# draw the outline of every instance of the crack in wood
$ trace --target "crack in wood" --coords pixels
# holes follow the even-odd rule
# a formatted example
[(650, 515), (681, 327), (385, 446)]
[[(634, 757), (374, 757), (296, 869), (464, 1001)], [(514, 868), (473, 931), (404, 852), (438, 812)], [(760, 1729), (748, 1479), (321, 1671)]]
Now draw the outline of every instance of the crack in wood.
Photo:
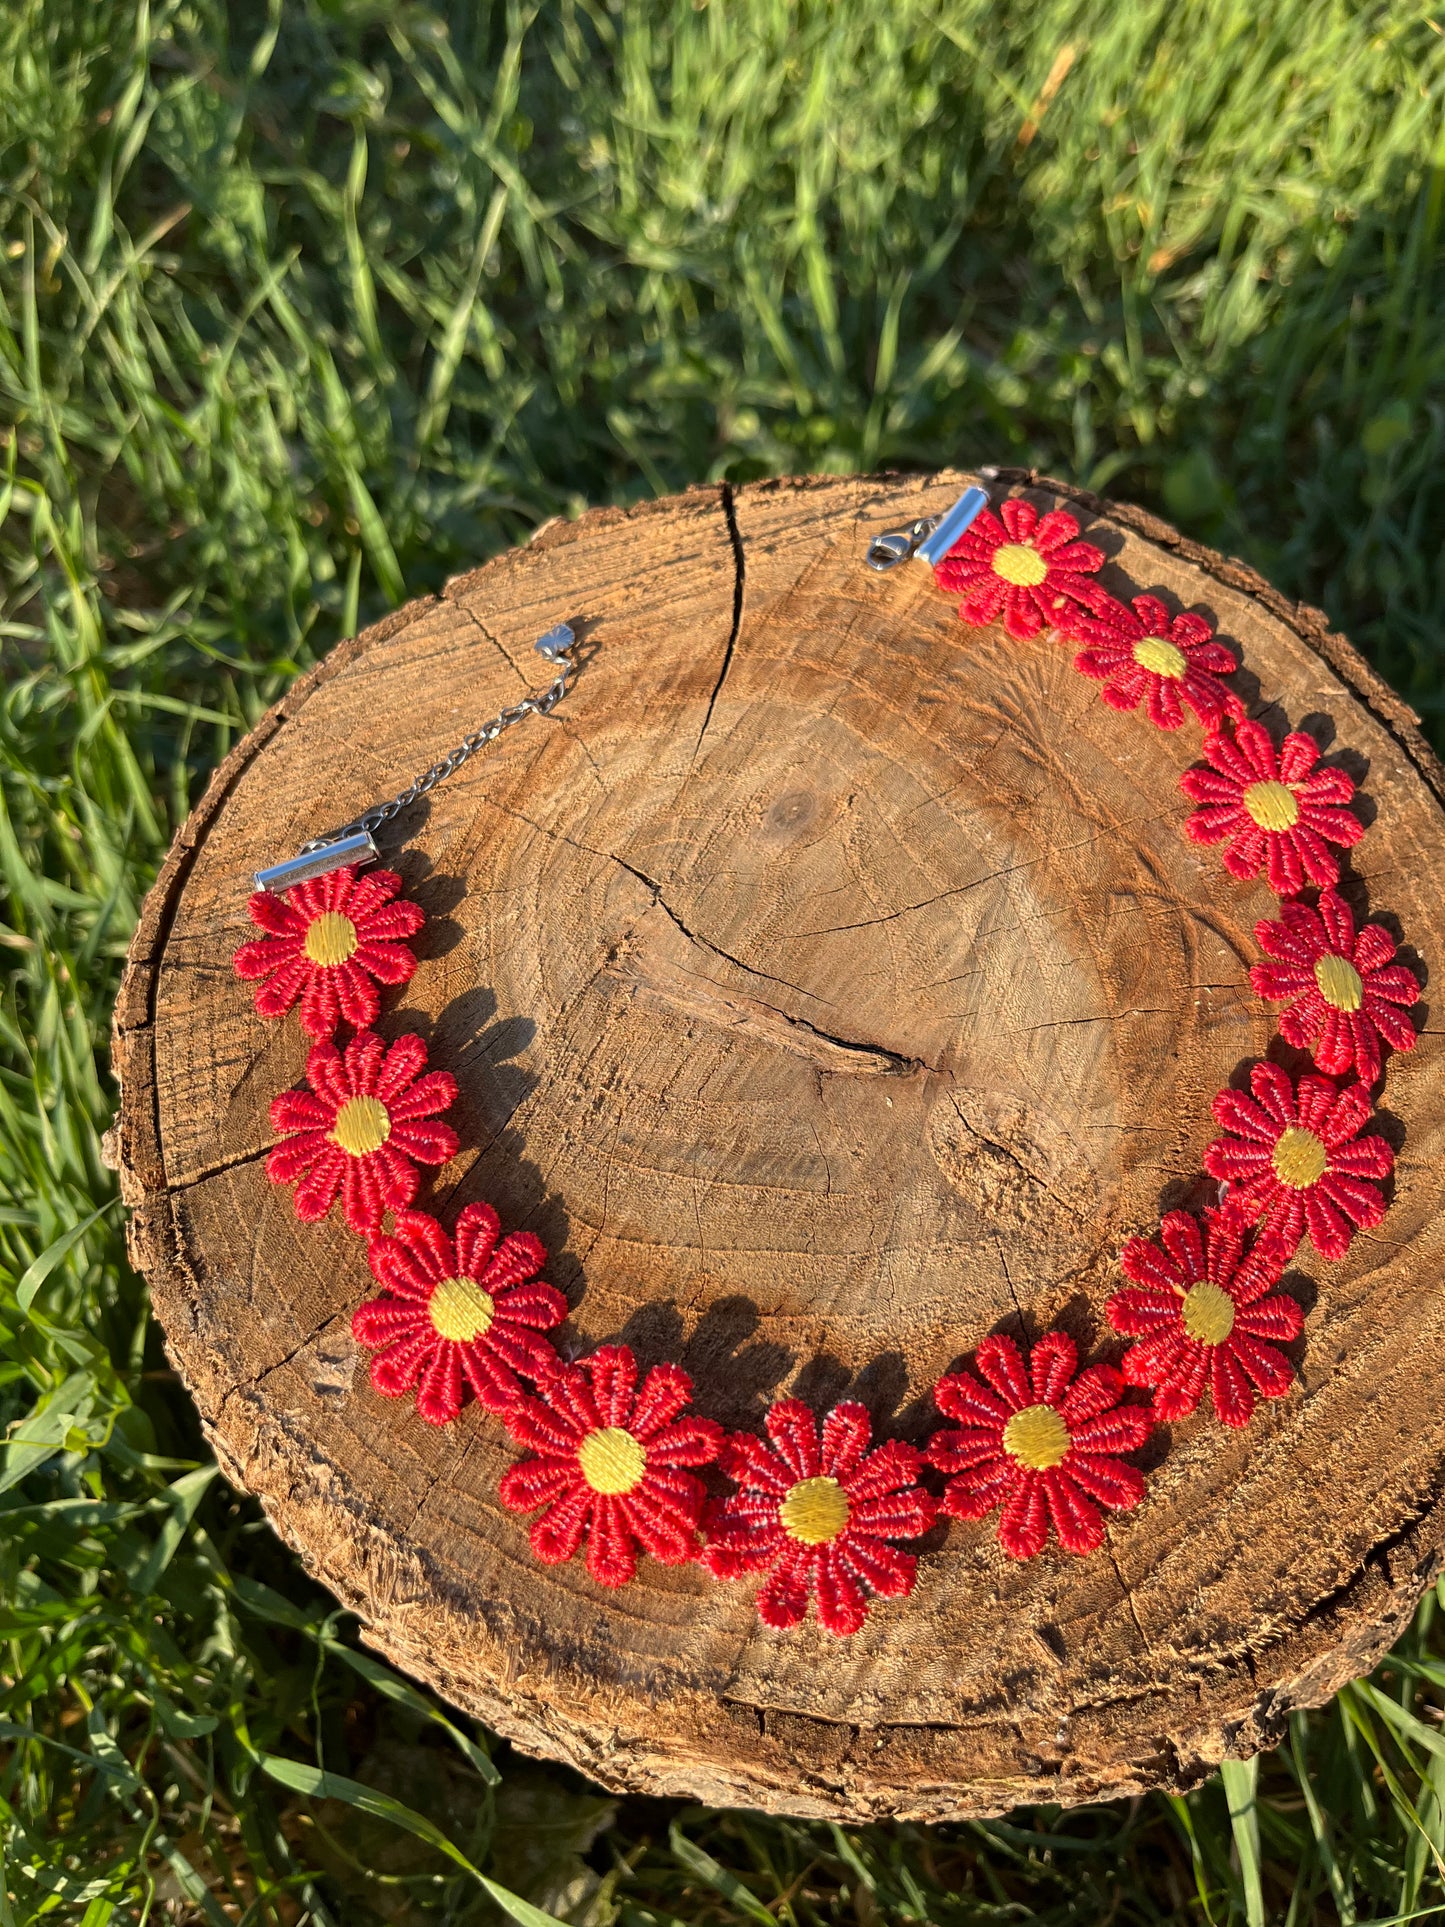
[(746, 577), (746, 559), (744, 546), (737, 519), (732, 484), (723, 482), (720, 492), (720, 502), (725, 518), (734, 561), (734, 580), (732, 621), (719, 671), (710, 696), (694, 750), (693, 762), (709, 728), (717, 699), (730, 668), (742, 625)]
[[(750, 977), (773, 983), (822, 1005), (827, 1001), (804, 987), (750, 965), (690, 927), (666, 900), (662, 883), (614, 852), (597, 849), (537, 820), (517, 808), (485, 795), (481, 800), (501, 813), (523, 822), (544, 836), (558, 840), (600, 861), (610, 862), (642, 884), (659, 910), (688, 942)], [(802, 1017), (762, 998), (755, 1001), (791, 1026), (841, 1051), (882, 1060), (877, 1067), (898, 1075), (915, 1075), (920, 1069), (940, 1076), (949, 1073), (924, 1059), (895, 1052), (875, 1042), (857, 1040), (832, 1033)], [(598, 972), (607, 967), (606, 959)]]

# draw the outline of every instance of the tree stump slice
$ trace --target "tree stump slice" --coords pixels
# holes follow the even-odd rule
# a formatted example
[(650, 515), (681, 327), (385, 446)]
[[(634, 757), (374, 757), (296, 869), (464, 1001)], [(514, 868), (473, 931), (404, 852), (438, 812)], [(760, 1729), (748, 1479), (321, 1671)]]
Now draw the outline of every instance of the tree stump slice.
[[(575, 1563), (543, 1570), (496, 1489), (515, 1453), (500, 1423), (473, 1403), (444, 1431), (371, 1388), (349, 1317), (371, 1288), (362, 1244), (338, 1219), (304, 1227), (264, 1171), (270, 1098), (300, 1080), (307, 1047), (297, 1021), (263, 1023), (231, 970), (253, 869), (392, 792), (541, 677), (532, 641), (561, 617), (577, 624), (590, 660), (560, 711), (512, 730), (383, 834), (383, 852), (429, 915), (411, 985), (383, 1001), (382, 1034), (416, 1028), (460, 1083), (460, 1153), (418, 1200), (444, 1217), (481, 1198), (542, 1238), (572, 1309), (564, 1347), (624, 1338), (647, 1364), (673, 1356), (694, 1376), (701, 1412), (754, 1429), (772, 1396), (862, 1397), (885, 1436), (929, 1429), (928, 1388), (995, 1329), (1029, 1337), (1058, 1319), (1092, 1356), (1119, 1356), (1103, 1314), (1122, 1240), (1199, 1190), (1213, 1094), (1270, 1046), (1275, 1018), (1249, 991), (1254, 924), (1276, 901), (1185, 840), (1179, 778), (1201, 741), (1110, 710), (1058, 642), (966, 629), (922, 565), (870, 574), (865, 538), (951, 502), (967, 476), (713, 486), (560, 525), (335, 649), (231, 753), (177, 840), (142, 914), (116, 1016), (120, 1165), (136, 1260), (221, 1463), (387, 1657), (528, 1750), (568, 1761), (610, 1787), (809, 1815), (944, 1818), (1185, 1785), (1279, 1738), (1291, 1709), (1320, 1703), (1386, 1649), (1440, 1563), (1445, 1442), (1445, 1076), (1427, 1002), (1417, 1049), (1388, 1061), (1382, 1126), (1400, 1150), (1389, 1214), (1335, 1266), (1302, 1251), (1287, 1278), (1308, 1309), (1296, 1388), (1235, 1434), (1204, 1413), (1155, 1435), (1148, 1495), (1093, 1558), (1006, 1559), (989, 1520), (933, 1532), (910, 1601), (879, 1603), (853, 1640), (760, 1626), (752, 1587), (645, 1561), (633, 1586), (607, 1594)], [(1154, 589), (1210, 616), (1243, 653), (1246, 689), (1350, 758), (1375, 826), (1351, 856), (1346, 894), (1396, 926), (1419, 960), (1445, 954), (1445, 775), (1398, 700), (1317, 614), (1150, 518), (1019, 471), (996, 482), (1073, 511), (1110, 557), (1103, 580), (1117, 595)]]

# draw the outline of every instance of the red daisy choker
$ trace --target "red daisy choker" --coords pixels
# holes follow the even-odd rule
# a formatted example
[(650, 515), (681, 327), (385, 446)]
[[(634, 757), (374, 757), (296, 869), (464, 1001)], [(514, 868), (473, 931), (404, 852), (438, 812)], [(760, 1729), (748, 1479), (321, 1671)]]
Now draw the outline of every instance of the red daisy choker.
[(758, 1437), (691, 1412), (692, 1380), (665, 1360), (643, 1372), (629, 1347), (614, 1343), (569, 1360), (555, 1346), (567, 1300), (541, 1277), (547, 1253), (530, 1232), (504, 1232), (490, 1204), (462, 1208), (450, 1229), (415, 1204), (425, 1168), (447, 1164), (460, 1145), (445, 1121), (458, 1085), (411, 1033), (387, 1045), (373, 1032), (383, 993), (409, 981), (424, 916), (378, 859), (374, 833), (509, 726), (560, 702), (577, 670), (575, 635), (563, 624), (536, 645), (556, 672), (550, 687), (497, 716), (398, 796), (257, 877), (248, 912), (261, 933), (234, 956), (262, 1018), (281, 1019), (296, 1006), (312, 1046), (303, 1087), (276, 1096), (268, 1176), (293, 1188), (296, 1216), (314, 1222), (335, 1210), (363, 1240), (379, 1293), (356, 1306), (352, 1326), (379, 1394), (414, 1400), (423, 1420), (446, 1426), (472, 1401), (502, 1422), (524, 1454), (501, 1481), (502, 1505), (529, 1518), (532, 1552), (549, 1565), (581, 1556), (598, 1585), (627, 1585), (641, 1557), (698, 1564), (720, 1582), (755, 1576), (760, 1620), (782, 1633), (813, 1613), (836, 1636), (857, 1631), (874, 1601), (912, 1592), (921, 1538), (940, 1520), (996, 1520), (997, 1543), (1009, 1558), (1091, 1554), (1104, 1542), (1106, 1513), (1136, 1509), (1147, 1487), (1136, 1456), (1155, 1426), (1205, 1410), (1232, 1428), (1290, 1390), (1305, 1314), (1281, 1280), (1302, 1245), (1332, 1261), (1385, 1215), (1394, 1151), (1371, 1126), (1386, 1051), (1411, 1049), (1419, 984), (1380, 923), (1358, 924), (1340, 889), (1340, 856), (1364, 836), (1351, 779), (1298, 730), (1277, 741), (1228, 681), (1240, 664), (1204, 618), (1143, 591), (1119, 602), (1098, 581), (1106, 559), (1069, 514), (970, 488), (946, 514), (873, 539), (866, 561), (878, 570), (920, 558), (972, 627), (998, 622), (1021, 647), (1057, 636), (1110, 706), (1173, 732), (1191, 715), (1204, 732), (1202, 759), (1178, 779), (1195, 808), (1182, 827), (1241, 881), (1263, 876), (1281, 901), (1277, 919), (1258, 922), (1253, 992), (1280, 1005), (1279, 1039), (1314, 1068), (1261, 1061), (1212, 1103), (1218, 1134), (1201, 1152), (1219, 1200), (1198, 1214), (1175, 1209), (1118, 1254), (1124, 1282), (1103, 1307), (1123, 1356), (1081, 1365), (1074, 1339), (1059, 1329), (1040, 1334), (1027, 1353), (1008, 1335), (979, 1335), (968, 1364), (932, 1388), (942, 1421), (922, 1445), (873, 1439), (869, 1411), (849, 1401), (820, 1419), (796, 1397), (774, 1403)]

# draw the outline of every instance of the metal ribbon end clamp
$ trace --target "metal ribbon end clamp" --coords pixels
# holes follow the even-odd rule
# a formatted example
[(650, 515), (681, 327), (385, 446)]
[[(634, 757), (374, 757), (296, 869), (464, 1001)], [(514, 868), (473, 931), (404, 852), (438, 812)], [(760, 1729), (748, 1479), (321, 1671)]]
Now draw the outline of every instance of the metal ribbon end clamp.
[(920, 518), (904, 529), (885, 532), (872, 538), (865, 557), (867, 565), (875, 571), (884, 572), (909, 559), (918, 559), (933, 567), (948, 553), (988, 504), (989, 497), (984, 489), (970, 485), (946, 512), (939, 516)]
[(395, 798), (373, 807), (335, 833), (309, 841), (296, 857), (253, 872), (255, 887), (270, 894), (283, 895), (288, 889), (346, 867), (359, 867), (378, 861), (380, 854), (372, 832), (440, 783), (501, 732), (526, 716), (548, 714), (560, 701), (577, 666), (571, 654), (577, 640), (574, 630), (564, 621), (536, 640), (535, 652), (558, 671), (550, 687), (539, 694), (526, 696), (470, 735), (442, 761), (432, 766)]
[(272, 866), (256, 870), (253, 874), (256, 888), (280, 896), (294, 886), (317, 879), (337, 869), (354, 865), (359, 867), (378, 861), (380, 853), (369, 829), (324, 842), (315, 849), (306, 849), (294, 857)]

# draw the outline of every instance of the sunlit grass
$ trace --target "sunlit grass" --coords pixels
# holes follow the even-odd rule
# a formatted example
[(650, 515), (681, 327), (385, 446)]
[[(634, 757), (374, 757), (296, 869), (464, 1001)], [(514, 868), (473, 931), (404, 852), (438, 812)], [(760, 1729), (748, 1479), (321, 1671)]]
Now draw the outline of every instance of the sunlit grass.
[(214, 1469), (130, 1273), (100, 1138), (113, 1110), (105, 1037), (121, 956), (150, 876), (208, 769), (306, 661), (386, 608), (574, 508), (725, 476), (1024, 458), (1155, 506), (1328, 609), (1441, 733), (1445, 384), (1441, 25), (1412, 5), (937, 0), (474, 6), (17, 0), (0, 16), (0, 637), (5, 673), (0, 725), (0, 1416), (11, 1428), (0, 1470), (5, 1919), (370, 1923), (496, 1917), (509, 1892), (590, 1927), (702, 1922), (1387, 1921), (1442, 1904), (1445, 1672), (1431, 1594), (1394, 1660), (1319, 1716), (1297, 1717), (1281, 1752), (1187, 1798), (946, 1828), (846, 1830), (606, 1800), (563, 1773), (522, 1761), (379, 1665)]

